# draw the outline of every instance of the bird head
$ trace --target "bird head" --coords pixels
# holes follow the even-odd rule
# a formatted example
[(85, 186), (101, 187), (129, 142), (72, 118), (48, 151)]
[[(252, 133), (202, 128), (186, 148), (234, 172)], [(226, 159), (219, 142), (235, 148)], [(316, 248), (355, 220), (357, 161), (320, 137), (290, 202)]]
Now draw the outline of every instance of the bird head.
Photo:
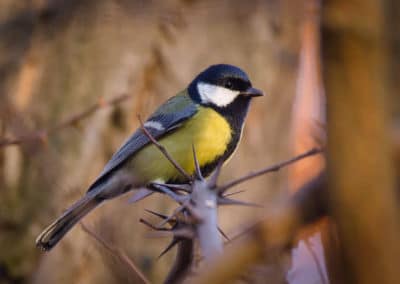
[(263, 93), (259, 90), (253, 87), (246, 73), (236, 66), (225, 64), (217, 64), (209, 67), (199, 74), (190, 84), (188, 90), (191, 97), (195, 102), (205, 106), (221, 109), (226, 109), (235, 102), (240, 101), (250, 101), (250, 99), (254, 97), (263, 96)]

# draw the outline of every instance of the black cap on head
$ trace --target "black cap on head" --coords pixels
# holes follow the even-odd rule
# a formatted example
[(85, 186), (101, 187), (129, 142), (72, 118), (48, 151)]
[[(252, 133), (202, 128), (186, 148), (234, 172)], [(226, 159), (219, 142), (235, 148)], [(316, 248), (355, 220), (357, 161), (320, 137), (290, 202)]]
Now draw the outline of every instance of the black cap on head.
[(202, 82), (224, 87), (230, 89), (234, 90), (243, 91), (251, 87), (251, 83), (249, 79), (247, 74), (241, 69), (235, 66), (227, 64), (219, 64), (215, 65), (212, 65), (199, 74), (193, 81), (191, 84), (199, 82)]

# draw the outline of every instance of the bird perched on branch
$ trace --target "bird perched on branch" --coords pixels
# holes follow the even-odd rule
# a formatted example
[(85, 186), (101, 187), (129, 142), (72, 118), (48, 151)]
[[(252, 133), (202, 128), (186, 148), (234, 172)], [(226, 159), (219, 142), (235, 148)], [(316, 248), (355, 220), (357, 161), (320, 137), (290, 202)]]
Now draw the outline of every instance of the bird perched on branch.
[[(168, 100), (155, 111), (143, 125), (146, 131), (159, 142), (187, 173), (194, 174), (195, 168), (192, 147), (196, 149), (197, 158), (202, 172), (204, 176), (209, 175), (220, 162), (225, 162), (233, 153), (237, 147), (240, 140), (244, 123), (251, 99), (263, 95), (261, 91), (253, 87), (246, 73), (237, 67), (225, 64), (211, 66), (202, 72), (191, 82), (187, 88)], [(112, 157), (85, 195), (68, 209), (39, 235), (36, 241), (37, 246), (44, 250), (51, 250), (61, 239), (79, 220), (104, 201), (120, 195), (131, 189), (147, 186), (153, 182), (182, 183), (188, 182), (187, 177), (183, 176), (163, 155), (142, 129), (138, 129), (122, 146)]]

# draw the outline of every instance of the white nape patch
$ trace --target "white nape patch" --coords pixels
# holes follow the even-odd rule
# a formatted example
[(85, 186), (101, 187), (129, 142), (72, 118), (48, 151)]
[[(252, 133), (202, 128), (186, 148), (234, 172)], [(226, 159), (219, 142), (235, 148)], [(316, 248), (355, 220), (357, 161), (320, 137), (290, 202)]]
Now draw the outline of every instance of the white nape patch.
[(238, 96), (240, 92), (238, 91), (234, 91), (223, 87), (205, 83), (199, 82), (197, 85), (197, 87), (202, 103), (211, 103), (217, 106), (222, 107), (229, 105)]
[(150, 121), (152, 120), (145, 122), (144, 125), (145, 128), (151, 128), (155, 129), (159, 131), (163, 131), (165, 129), (160, 122), (154, 121)]

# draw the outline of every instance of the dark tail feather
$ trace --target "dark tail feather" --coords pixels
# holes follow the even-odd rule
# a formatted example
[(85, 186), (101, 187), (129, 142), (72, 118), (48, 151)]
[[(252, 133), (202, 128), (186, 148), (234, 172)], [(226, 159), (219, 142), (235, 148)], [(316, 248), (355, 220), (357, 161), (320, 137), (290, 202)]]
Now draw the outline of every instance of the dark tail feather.
[(45, 251), (51, 250), (64, 236), (77, 222), (86, 215), (92, 210), (100, 204), (102, 200), (91, 194), (88, 194), (74, 204), (61, 216), (54, 222), (50, 225), (37, 237), (36, 242), (37, 247)]

